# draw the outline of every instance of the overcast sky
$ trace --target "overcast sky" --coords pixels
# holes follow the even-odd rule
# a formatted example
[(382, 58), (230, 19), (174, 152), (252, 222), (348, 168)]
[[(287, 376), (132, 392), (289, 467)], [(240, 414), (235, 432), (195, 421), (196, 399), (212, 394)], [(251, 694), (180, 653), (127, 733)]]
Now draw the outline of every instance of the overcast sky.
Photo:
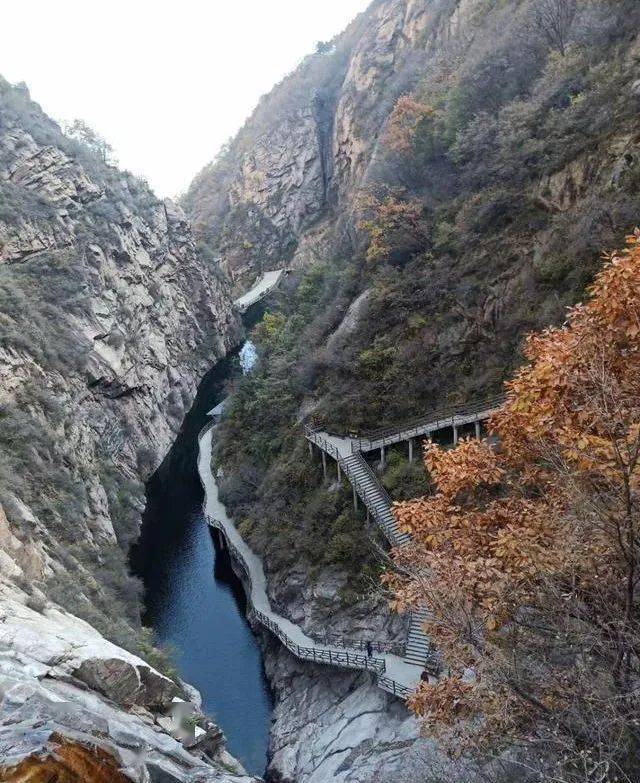
[(172, 0), (108, 0), (3, 0), (0, 12), (3, 34), (0, 49), (0, 74), (13, 83), (23, 80), (44, 110), (60, 122), (82, 118), (112, 145), (121, 166), (145, 177), (160, 196), (173, 196), (185, 190), (193, 176), (214, 156), (220, 145), (238, 130), (259, 99), (321, 41), (341, 31), (351, 19), (368, 5), (369, 0)]

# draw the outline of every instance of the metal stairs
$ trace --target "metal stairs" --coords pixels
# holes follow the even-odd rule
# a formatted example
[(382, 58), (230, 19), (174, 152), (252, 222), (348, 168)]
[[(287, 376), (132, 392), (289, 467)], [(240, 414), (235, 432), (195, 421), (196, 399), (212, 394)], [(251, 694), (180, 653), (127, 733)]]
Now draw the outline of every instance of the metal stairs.
[(423, 624), (429, 615), (428, 609), (422, 607), (412, 612), (411, 617), (405, 652), (404, 662), (426, 668), (428, 663), (433, 663), (433, 651), (428, 637), (423, 628)]
[(399, 529), (394, 515), (391, 509), (392, 501), (388, 494), (371, 468), (359, 452), (340, 459), (342, 468), (353, 487), (371, 514), (374, 520), (388, 540), (394, 546), (400, 546), (410, 541), (410, 536)]

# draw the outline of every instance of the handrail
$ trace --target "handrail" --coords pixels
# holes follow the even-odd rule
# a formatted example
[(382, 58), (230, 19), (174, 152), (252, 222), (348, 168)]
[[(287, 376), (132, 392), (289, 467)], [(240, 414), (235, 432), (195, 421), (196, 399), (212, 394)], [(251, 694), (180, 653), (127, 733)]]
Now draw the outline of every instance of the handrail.
[[(400, 544), (395, 526), (388, 524), (381, 518), (376, 505), (376, 500), (357, 477), (351, 469), (350, 463), (342, 456), (336, 446), (320, 435), (318, 431), (305, 424), (304, 432), (308, 439), (330, 456), (334, 458), (348, 477), (350, 482), (373, 516), (376, 522), (392, 545)], [(362, 466), (371, 476), (373, 481), (378, 487), (381, 495), (380, 499), (390, 507), (392, 502), (385, 488), (380, 485), (367, 463), (362, 459)]]
[(386, 490), (380, 483), (368, 464), (360, 456), (360, 461), (366, 470), (376, 488), (379, 493), (378, 497), (374, 496), (355, 475), (348, 460), (340, 458), (340, 464), (350, 482), (372, 515), (376, 523), (393, 547), (403, 544), (403, 534), (397, 527), (394, 521), (385, 518), (379, 511), (377, 501), (381, 501), (386, 504), (392, 520), (391, 506), (392, 501)]
[(385, 487), (382, 485), (369, 464), (359, 455), (351, 455), (354, 456), (358, 456), (359, 460), (358, 465), (364, 470), (366, 474), (377, 486), (383, 500), (390, 508), (393, 502)]
[(372, 651), (400, 655), (404, 655), (406, 645), (402, 640), (394, 641), (364, 640), (362, 639), (346, 639), (336, 634), (326, 634), (320, 639), (325, 645), (361, 650), (366, 652), (370, 643)]
[[(300, 645), (291, 639), (275, 621), (262, 611), (252, 605), (252, 614), (267, 628), (298, 658), (315, 662), (374, 672), (379, 675), (386, 671), (386, 663), (384, 659), (371, 656), (348, 652), (343, 652), (317, 647)], [(247, 564), (241, 552), (229, 538), (221, 521), (207, 516), (207, 523), (224, 534), (227, 547), (244, 571), (248, 585), (248, 597), (251, 598), (251, 575)]]
[(401, 684), (389, 677), (380, 674), (377, 679), (378, 686), (387, 691), (401, 698), (405, 699), (409, 697), (413, 691), (409, 688)]
[(505, 395), (497, 395), (473, 402), (435, 409), (424, 415), (410, 420), (401, 425), (389, 426), (381, 428), (359, 432), (356, 438), (352, 438), (352, 448), (357, 442), (360, 446), (364, 441), (370, 443), (381, 440), (414, 430), (418, 430), (429, 425), (434, 425), (434, 429), (453, 424), (456, 416), (466, 416), (476, 413), (482, 413), (497, 410), (505, 401)]

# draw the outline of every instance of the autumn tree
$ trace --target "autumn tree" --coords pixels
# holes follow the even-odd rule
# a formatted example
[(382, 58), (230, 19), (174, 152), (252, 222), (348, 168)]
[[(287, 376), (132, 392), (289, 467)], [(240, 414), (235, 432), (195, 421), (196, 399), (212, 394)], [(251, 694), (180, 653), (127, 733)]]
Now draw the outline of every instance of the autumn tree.
[(408, 156), (415, 152), (421, 138), (427, 135), (431, 129), (435, 113), (432, 107), (418, 100), (410, 95), (403, 95), (397, 100), (388, 122), (384, 140), (389, 148), (400, 155)]
[(357, 227), (368, 235), (369, 243), (366, 257), (369, 262), (389, 262), (396, 263), (406, 261), (412, 255), (425, 248), (428, 236), (423, 204), (419, 201), (405, 200), (395, 193), (389, 193), (381, 197), (370, 193), (360, 196), (357, 206), (363, 216)]
[(610, 255), (590, 291), (589, 300), (570, 311), (566, 325), (528, 337), (525, 353), (529, 362), (507, 386), (506, 404), (490, 421), (491, 441), (465, 440), (449, 451), (428, 443), (424, 462), (438, 488), (435, 494), (395, 506), (399, 525), (412, 535), (412, 543), (393, 552), (397, 570), (386, 576), (399, 610), (426, 604), (433, 613), (427, 629), (447, 659), (448, 673), (435, 684), (420, 686), (409, 703), (430, 730), (446, 734), (460, 746), (498, 750), (506, 744), (538, 745), (530, 763), (549, 781), (638, 781), (640, 774), (640, 632), (638, 590), (640, 567), (640, 237), (637, 232), (624, 251)]

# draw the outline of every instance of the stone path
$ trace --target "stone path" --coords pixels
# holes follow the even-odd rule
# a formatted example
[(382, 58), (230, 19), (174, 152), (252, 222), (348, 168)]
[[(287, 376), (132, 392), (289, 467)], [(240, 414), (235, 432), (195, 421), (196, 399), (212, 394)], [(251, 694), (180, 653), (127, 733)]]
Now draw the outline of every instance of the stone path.
[(267, 295), (278, 283), (286, 270), (284, 269), (279, 269), (264, 273), (256, 282), (252, 288), (240, 297), (233, 303), (242, 314), (251, 306)]
[(245, 572), (251, 606), (256, 619), (275, 634), (292, 653), (302, 659), (347, 668), (370, 671), (379, 687), (403, 698), (409, 695), (419, 682), (422, 667), (406, 661), (400, 656), (388, 653), (368, 657), (359, 650), (340, 645), (333, 646), (319, 644), (304, 633), (301, 628), (275, 612), (271, 607), (266, 588), (266, 579), (261, 560), (249, 547), (240, 535), (219, 498), (217, 485), (211, 469), (211, 457), (213, 434), (213, 425), (209, 425), (199, 435), (198, 470), (205, 494), (204, 511), (209, 524), (222, 532), (230, 550)]

